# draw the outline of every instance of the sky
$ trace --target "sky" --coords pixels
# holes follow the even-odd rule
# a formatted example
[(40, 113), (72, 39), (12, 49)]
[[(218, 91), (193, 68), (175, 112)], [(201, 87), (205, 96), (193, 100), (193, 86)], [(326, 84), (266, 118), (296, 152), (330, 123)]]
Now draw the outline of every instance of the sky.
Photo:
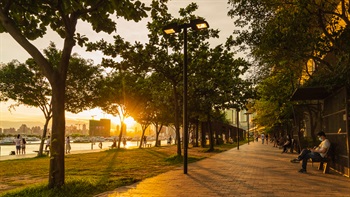
[[(199, 9), (194, 13), (199, 16), (204, 17), (211, 27), (209, 28), (220, 29), (220, 39), (211, 40), (211, 44), (215, 46), (219, 44), (224, 43), (226, 38), (231, 35), (235, 28), (234, 27), (233, 20), (227, 14), (229, 9), (228, 0), (171, 0), (167, 6), (174, 17), (178, 17), (178, 10), (185, 7), (192, 2), (198, 3)], [(15, 108), (10, 111), (8, 109), (13, 102), (0, 102), (0, 128), (7, 128), (11, 125), (17, 129), (20, 124), (24, 123), (28, 126), (40, 126), (44, 121), (44, 117), (42, 113), (39, 109), (21, 106)], [(117, 30), (116, 34), (131, 42), (139, 41), (143, 43), (147, 41), (147, 36), (148, 32), (146, 25), (149, 19), (145, 19), (137, 23), (117, 19)], [(21, 62), (23, 62), (30, 57), (28, 53), (10, 36), (3, 32), (0, 36), (0, 63), (7, 63), (15, 59)], [(104, 113), (98, 109), (92, 109), (78, 114), (66, 113), (67, 125), (88, 123), (89, 119), (111, 118), (112, 120), (116, 118)], [(90, 41), (96, 41), (102, 38), (108, 41), (113, 41), (112, 36), (104, 33), (95, 33), (91, 30), (90, 25), (79, 21), (77, 28), (77, 32), (87, 36)], [(49, 46), (49, 42), (53, 41), (59, 49), (63, 47), (63, 40), (53, 32), (49, 32), (45, 37), (31, 42), (41, 51)], [(86, 58), (93, 59), (95, 64), (100, 63), (103, 55), (99, 52), (88, 53), (78, 46), (75, 46), (73, 51)], [(147, 4), (151, 4), (151, 0), (140, 0)]]

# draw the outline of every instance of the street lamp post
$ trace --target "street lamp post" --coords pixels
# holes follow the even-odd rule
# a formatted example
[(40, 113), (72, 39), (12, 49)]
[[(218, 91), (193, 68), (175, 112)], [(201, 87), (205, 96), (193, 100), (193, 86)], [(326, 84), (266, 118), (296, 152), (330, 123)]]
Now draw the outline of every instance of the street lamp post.
[(209, 24), (205, 21), (200, 19), (195, 19), (190, 21), (190, 23), (186, 23), (182, 24), (173, 23), (168, 25), (163, 28), (163, 32), (167, 34), (171, 34), (181, 32), (181, 29), (183, 29), (184, 43), (184, 49), (183, 54), (184, 52), (183, 69), (183, 122), (183, 136), (184, 156), (184, 174), (187, 174), (188, 154), (187, 156), (188, 142), (188, 126), (187, 105), (187, 71), (188, 67), (187, 52), (187, 28), (191, 27), (193, 31), (194, 30), (197, 30), (209, 28)]
[(244, 113), (247, 115), (247, 124), (248, 138), (248, 146), (249, 144), (249, 139), (250, 135), (249, 130), (250, 129), (249, 126), (250, 126), (249, 123), (249, 115), (252, 113), (249, 112)]

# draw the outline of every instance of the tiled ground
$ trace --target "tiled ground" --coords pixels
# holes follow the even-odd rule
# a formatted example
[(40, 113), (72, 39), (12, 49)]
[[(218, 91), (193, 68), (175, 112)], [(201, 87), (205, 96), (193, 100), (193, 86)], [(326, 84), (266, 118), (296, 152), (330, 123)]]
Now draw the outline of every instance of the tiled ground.
[(131, 186), (118, 188), (114, 191), (108, 192), (98, 195), (98, 197), (117, 197), (121, 196), (130, 197), (174, 197), (233, 196), (264, 196), (268, 197), (277, 196), (350, 196), (350, 179), (342, 176), (332, 171), (329, 175), (317, 170), (317, 164), (313, 167), (309, 164), (307, 174), (301, 174), (297, 172), (300, 168), (301, 164), (289, 163), (290, 159), (295, 158), (297, 154), (281, 154), (281, 150), (273, 147), (271, 144), (266, 145), (259, 142), (252, 143), (241, 146), (239, 150), (235, 149), (216, 155), (212, 157), (189, 165), (187, 175), (183, 174), (183, 169), (174, 170), (143, 181)]

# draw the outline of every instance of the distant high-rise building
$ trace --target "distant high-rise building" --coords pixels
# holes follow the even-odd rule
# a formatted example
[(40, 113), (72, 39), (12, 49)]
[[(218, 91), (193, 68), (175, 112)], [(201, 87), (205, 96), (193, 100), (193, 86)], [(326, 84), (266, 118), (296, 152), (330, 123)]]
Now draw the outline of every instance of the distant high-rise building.
[(92, 136), (101, 136), (106, 137), (110, 136), (111, 120), (109, 119), (102, 119), (98, 120), (90, 120), (89, 123), (89, 135)]
[(17, 131), (18, 133), (23, 134), (32, 134), (30, 129), (28, 128), (26, 124), (22, 124), (18, 130)]
[(65, 130), (66, 128), (66, 135), (77, 134), (79, 134), (79, 132), (78, 128), (74, 125), (69, 125), (71, 126), (66, 126)]
[(87, 133), (87, 128), (86, 124), (83, 124), (82, 127), (82, 134), (86, 135)]
[(5, 129), (3, 130), (3, 134), (9, 135), (8, 134), (14, 135), (17, 134), (16, 129), (14, 128), (8, 128), (10, 129)]
[(37, 135), (42, 135), (42, 128), (41, 130), (40, 126), (35, 126), (31, 128), (32, 134)]
[(120, 125), (116, 125), (115, 135), (119, 135), (120, 131)]

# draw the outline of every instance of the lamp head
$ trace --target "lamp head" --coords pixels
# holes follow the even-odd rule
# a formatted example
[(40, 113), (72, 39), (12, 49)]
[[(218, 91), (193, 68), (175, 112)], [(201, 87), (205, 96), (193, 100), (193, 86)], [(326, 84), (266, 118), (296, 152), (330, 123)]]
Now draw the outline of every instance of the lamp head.
[(164, 33), (169, 34), (171, 34), (176, 33), (181, 31), (181, 29), (177, 23), (172, 23), (168, 25), (167, 25), (162, 29)]
[(209, 27), (209, 26), (208, 22), (204, 21), (206, 20), (198, 19), (194, 19), (190, 21), (190, 25), (193, 30), (197, 30), (210, 28)]

